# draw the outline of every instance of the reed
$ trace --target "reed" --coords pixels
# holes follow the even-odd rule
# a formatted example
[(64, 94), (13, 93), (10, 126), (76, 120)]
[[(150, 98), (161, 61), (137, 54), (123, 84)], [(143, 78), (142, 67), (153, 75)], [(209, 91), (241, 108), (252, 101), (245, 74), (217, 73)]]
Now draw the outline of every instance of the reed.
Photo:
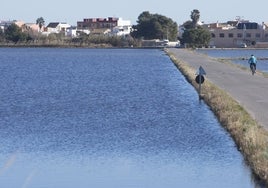
[[(219, 88), (208, 80), (206, 80), (202, 85), (202, 91), (201, 96), (204, 101), (208, 104), (217, 117), (222, 126), (229, 132), (236, 144), (238, 148), (244, 156), (245, 160), (251, 168), (254, 176), (268, 186), (268, 131), (258, 124), (242, 106), (224, 91)], [(175, 58), (171, 53), (167, 52), (169, 56), (173, 62), (182, 73), (191, 85), (192, 84), (198, 90), (198, 85), (195, 81), (195, 70), (182, 61)]]

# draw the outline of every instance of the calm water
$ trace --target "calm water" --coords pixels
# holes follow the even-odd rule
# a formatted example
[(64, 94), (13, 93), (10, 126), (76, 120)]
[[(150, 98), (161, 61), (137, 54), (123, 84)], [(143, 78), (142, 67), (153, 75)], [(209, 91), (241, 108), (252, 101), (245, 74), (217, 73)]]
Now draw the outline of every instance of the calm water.
[(250, 171), (244, 164), (241, 154), (237, 150), (234, 143), (227, 133), (223, 130), (211, 111), (199, 98), (197, 93), (177, 70), (170, 60), (163, 52), (158, 50), (88, 49), (64, 49), (0, 48), (0, 156), (0, 187), (11, 188), (164, 188), (186, 187), (191, 188), (201, 187), (212, 188), (250, 188), (258, 186), (252, 180)]
[(257, 57), (258, 61), (257, 66), (257, 70), (268, 73), (268, 49), (222, 49), (199, 49), (195, 51), (205, 54), (206, 54), (212, 57), (230, 60), (232, 62), (243, 66), (249, 68), (248, 62), (248, 58), (253, 54)]

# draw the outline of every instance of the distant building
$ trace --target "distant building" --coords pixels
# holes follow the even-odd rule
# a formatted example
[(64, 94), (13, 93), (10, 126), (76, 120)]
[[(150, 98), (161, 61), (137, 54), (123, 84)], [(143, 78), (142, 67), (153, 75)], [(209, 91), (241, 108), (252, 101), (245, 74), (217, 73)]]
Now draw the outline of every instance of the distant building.
[(6, 31), (4, 30), (13, 23), (16, 21), (0, 21), (0, 28), (2, 31)]
[(224, 48), (249, 47), (262, 47), (266, 46), (263, 44), (267, 43), (267, 48), (268, 46), (268, 30), (266, 24), (262, 23), (263, 24), (259, 24), (255, 22), (251, 22), (244, 20), (238, 20), (234, 21), (230, 21), (225, 23), (217, 23), (205, 24), (202, 26), (207, 28), (211, 34), (210, 46), (220, 47)]
[[(210, 47), (225, 48), (235, 48), (239, 47), (241, 48), (252, 47), (259, 48), (263, 47), (268, 48), (268, 23), (264, 23), (259, 24), (255, 22), (251, 22), (247, 20), (242, 20), (238, 16), (236, 20), (219, 23), (220, 22), (205, 24), (203, 23), (198, 25), (204, 28), (208, 29), (211, 35), (211, 39), (209, 45)], [(185, 29), (182, 24), (179, 29), (179, 37), (182, 38), (183, 33)]]
[(18, 27), (22, 27), (24, 24), (24, 22), (15, 20), (11, 21), (0, 21), (0, 27), (3, 31), (12, 24), (16, 24)]
[(107, 34), (122, 35), (126, 35), (130, 33), (131, 29), (131, 22), (127, 20), (123, 20), (122, 18), (109, 17), (107, 18), (87, 18), (82, 21), (78, 21), (77, 24), (77, 30), (80, 31), (87, 31), (91, 33), (98, 34)]
[(63, 34), (67, 35), (66, 31), (68, 30), (66, 29), (71, 27), (72, 26), (66, 23), (56, 22), (52, 22), (50, 23), (46, 26), (44, 34), (57, 33), (65, 33)]
[(41, 27), (41, 30), (38, 24), (34, 23), (26, 23), (23, 25), (23, 29), (24, 27), (27, 31), (32, 30), (34, 32), (39, 32), (43, 30), (43, 27)]
[(77, 28), (73, 26), (66, 28), (66, 36), (71, 37), (76, 37), (77, 35)]
[(118, 18), (117, 26), (113, 27), (111, 33), (114, 35), (122, 36), (123, 35), (129, 35), (132, 30), (132, 28), (131, 21), (129, 20), (123, 20), (122, 18)]

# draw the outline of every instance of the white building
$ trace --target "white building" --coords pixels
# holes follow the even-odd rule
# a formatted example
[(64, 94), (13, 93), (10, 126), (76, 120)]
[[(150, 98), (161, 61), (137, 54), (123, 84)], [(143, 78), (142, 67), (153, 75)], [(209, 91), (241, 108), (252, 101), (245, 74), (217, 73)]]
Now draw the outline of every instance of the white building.
[(131, 25), (131, 21), (127, 20), (123, 20), (122, 18), (110, 17), (106, 18), (86, 18), (82, 20), (84, 21), (78, 21), (77, 24), (77, 28), (79, 32), (83, 32), (87, 30), (91, 33), (94, 34), (102, 34), (121, 35), (126, 35), (130, 34), (132, 26)]
[(129, 20), (123, 20), (122, 18), (118, 18), (117, 25), (118, 26), (113, 27), (112, 30), (112, 34), (115, 35), (121, 36), (124, 35), (129, 35), (132, 29), (131, 21)]
[(263, 44), (268, 42), (268, 31), (266, 28), (264, 23), (260, 24), (259, 24), (255, 22), (243, 21), (238, 20), (236, 21), (230, 21), (226, 23), (220, 23), (208, 24), (206, 25), (211, 34), (211, 38), (210, 43), (211, 46), (222, 47), (230, 48), (233, 47), (245, 47), (249, 46), (254, 47), (260, 47), (259, 43), (260, 44), (264, 45)]
[(72, 26), (66, 23), (56, 22), (52, 22), (48, 24), (45, 30), (45, 33), (49, 33), (47, 34), (54, 33), (65, 33), (63, 34), (67, 35), (67, 28), (69, 28)]
[(71, 37), (77, 37), (77, 28), (72, 26), (66, 29), (66, 36)]

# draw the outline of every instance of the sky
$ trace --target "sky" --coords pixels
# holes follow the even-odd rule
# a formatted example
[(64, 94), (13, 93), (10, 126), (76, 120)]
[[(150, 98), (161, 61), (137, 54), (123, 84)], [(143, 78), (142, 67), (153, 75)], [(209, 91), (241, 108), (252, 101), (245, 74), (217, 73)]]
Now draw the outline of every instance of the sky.
[(224, 0), (220, 1), (210, 0), (186, 0), (184, 1), (178, 0), (109, 0), (46, 0), (42, 1), (30, 0), (9, 0), (1, 3), (0, 20), (14, 20), (23, 21), (27, 23), (35, 23), (37, 18), (43, 17), (46, 25), (50, 22), (66, 22), (76, 27), (77, 21), (83, 21), (84, 18), (97, 18), (120, 17), (124, 20), (130, 20), (133, 25), (135, 25), (139, 15), (144, 11), (148, 11), (152, 14), (159, 14), (170, 18), (179, 25), (191, 19), (190, 16), (192, 11), (195, 9), (199, 10), (200, 14), (200, 21), (206, 23), (225, 22), (235, 20), (238, 16), (242, 19), (247, 20), (261, 24), (263, 22), (268, 23), (268, 0), (262, 0), (249, 1), (241, 0)]

